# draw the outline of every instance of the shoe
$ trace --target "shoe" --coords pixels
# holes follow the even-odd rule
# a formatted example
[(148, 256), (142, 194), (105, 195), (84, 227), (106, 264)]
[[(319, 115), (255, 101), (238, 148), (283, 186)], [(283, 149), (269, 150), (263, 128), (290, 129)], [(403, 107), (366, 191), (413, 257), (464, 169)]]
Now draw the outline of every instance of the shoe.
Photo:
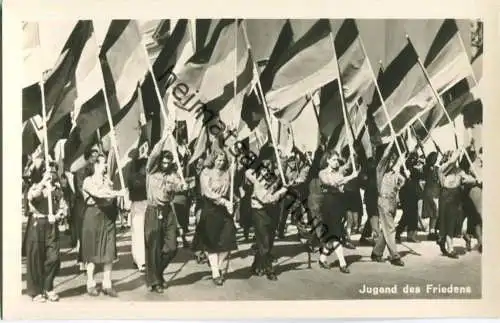
[(146, 267), (147, 266), (144, 265), (140, 266), (139, 271), (139, 272), (144, 273), (146, 271)]
[(392, 259), (390, 262), (392, 265), (402, 267), (404, 266), (404, 262), (399, 258), (395, 258), (397, 259)]
[(379, 256), (372, 253), (370, 257), (372, 261), (377, 262), (384, 262), (383, 258), (381, 257), (383, 256)]
[(464, 237), (464, 238), (466, 245), (466, 249), (469, 253), (472, 250), (471, 239), (466, 237)]
[(348, 249), (355, 250), (356, 248), (356, 246), (349, 240), (348, 240), (344, 243), (344, 247)]
[(268, 280), (275, 281), (278, 279), (276, 274), (274, 272), (270, 272), (266, 274)]
[(95, 297), (99, 296), (100, 292), (99, 291), (96, 287), (87, 287), (87, 294), (90, 296)]
[(150, 292), (156, 293), (159, 294), (163, 294), (164, 292), (164, 291), (163, 287), (159, 285), (155, 285), (155, 286), (150, 287)]
[(118, 297), (118, 294), (115, 289), (111, 287), (112, 288), (104, 288), (103, 290), (103, 294), (114, 298)]
[(221, 286), (223, 285), (223, 281), (221, 277), (214, 277), (216, 278), (212, 278), (213, 282), (216, 286)]
[(46, 299), (51, 302), (58, 302), (59, 300), (59, 295), (52, 291), (48, 292), (46, 292), (45, 295)]
[(45, 303), (46, 301), (46, 299), (44, 295), (41, 294), (34, 296), (32, 299), (33, 302), (41, 303)]
[(457, 253), (454, 251), (450, 252), (448, 252), (446, 256), (453, 259), (457, 259), (459, 258)]
[(320, 260), (318, 260), (318, 264), (320, 268), (325, 269), (330, 269), (330, 264), (329, 264), (326, 262), (324, 262)]
[(168, 285), (166, 281), (163, 281), (161, 285), (164, 289), (167, 289), (168, 287)]
[(344, 273), (345, 274), (349, 274), (350, 272), (350, 271), (347, 266), (341, 266), (340, 268), (340, 272)]
[(442, 254), (446, 256), (448, 254), (448, 250), (447, 252), (445, 245), (445, 241), (443, 240), (437, 242), (439, 246), (440, 250), (442, 253)]

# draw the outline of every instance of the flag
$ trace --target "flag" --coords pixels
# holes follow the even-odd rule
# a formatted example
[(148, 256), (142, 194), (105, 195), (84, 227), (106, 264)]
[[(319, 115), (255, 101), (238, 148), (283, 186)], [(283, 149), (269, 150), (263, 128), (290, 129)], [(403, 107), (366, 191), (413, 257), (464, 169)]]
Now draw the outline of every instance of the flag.
[[(444, 107), (452, 120), (460, 114), (465, 105), (477, 99), (471, 91), (476, 85), (473, 80), (474, 76), (472, 67), (462, 42), (460, 33), (454, 19), (447, 19), (443, 23), (429, 51), (424, 63), (430, 77), (432, 84), (441, 97)], [(426, 129), (430, 132), (433, 128), (446, 125), (449, 121), (441, 105), (437, 104), (420, 118), (424, 124)], [(414, 127), (420, 139), (426, 141), (428, 134), (420, 122), (416, 122)]]
[(414, 121), (430, 107), (436, 103), (432, 90), (418, 62), (418, 57), (416, 52), (411, 43), (409, 41), (406, 45), (384, 71), (380, 78), (379, 88), (381, 92), (382, 98), (385, 102), (385, 107), (380, 103), (380, 99), (376, 96), (373, 105), (378, 107), (374, 109), (373, 116), (374, 122), (383, 137), (388, 138), (391, 136), (391, 125), (396, 135), (400, 134), (409, 124), (413, 124)]
[[(67, 83), (74, 77), (76, 66), (79, 60), (86, 42), (91, 34), (92, 26), (90, 21), (79, 21), (76, 25), (63, 48), (59, 58), (54, 67), (48, 74), (44, 81), (44, 87), (47, 112), (51, 110), (53, 106), (58, 99)], [(41, 96), (41, 90), (37, 82), (23, 89), (23, 121), (37, 114), (41, 114), (42, 105)]]
[[(293, 37), (293, 31), (289, 20), (286, 20), (279, 33), (276, 43), (275, 43), (268, 60), (259, 75), (254, 75), (255, 78), (259, 77), (260, 84), (264, 95), (271, 88), (274, 72), (280, 62), (280, 58), (288, 51), (294, 40)], [(243, 100), (243, 106), (241, 112), (240, 132), (248, 133), (257, 127), (264, 117), (264, 107), (260, 97), (255, 90), (248, 93)], [(249, 46), (256, 45), (255, 43), (253, 44), (249, 44)]]
[[(141, 122), (141, 114), (144, 114), (143, 110), (140, 92), (136, 90), (130, 102), (117, 113), (113, 117), (113, 126), (118, 153), (117, 159), (114, 149), (110, 147), (109, 154), (112, 155), (111, 159), (115, 164), (114, 169), (110, 170), (110, 178), (114, 183), (116, 189), (122, 189), (118, 173), (119, 174), (116, 162), (118, 159), (125, 180), (129, 171), (130, 163), (137, 155), (139, 147), (144, 144), (144, 140), (148, 137), (144, 133), (147, 129)], [(110, 137), (109, 123), (100, 128), (101, 136)], [(140, 141), (142, 137), (143, 142)]]
[(295, 42), (281, 55), (273, 72), (270, 90), (266, 92), (266, 100), (271, 111), (275, 112), (285, 108), (291, 103), (304, 96), (313, 92), (337, 77), (337, 72), (338, 68), (333, 47), (331, 30), (329, 21), (325, 19), (321, 19), (316, 22), (302, 37)]
[(356, 103), (361, 96), (368, 90), (373, 83), (373, 78), (371, 68), (362, 43), (356, 23), (354, 19), (346, 19), (337, 33), (334, 41), (336, 53), (338, 60), (339, 70), (346, 107)]
[(138, 82), (143, 80), (148, 70), (148, 59), (145, 48), (142, 42), (142, 36), (135, 20), (113, 20), (110, 25), (100, 51), (100, 57), (106, 60), (114, 83), (116, 98), (120, 107), (124, 107), (131, 99), (134, 94)]
[(75, 125), (70, 134), (64, 148), (65, 164), (65, 168), (72, 168), (71, 165), (79, 158), (83, 155), (84, 151), (96, 143), (96, 131), (108, 122), (103, 90), (102, 89), (89, 100), (83, 104), (76, 119)]
[(38, 135), (36, 127), (33, 125), (33, 121), (30, 119), (24, 123), (22, 133), (22, 151), (23, 155), (28, 155), (32, 154), (41, 143), (41, 142)]
[(341, 99), (338, 84), (338, 79), (337, 79), (325, 85), (320, 89), (319, 110), (319, 129), (320, 137), (325, 143), (331, 140), (335, 143), (337, 139), (344, 122)]
[(40, 46), (40, 30), (39, 23), (35, 22), (23, 22), (23, 68), (24, 72), (23, 87), (31, 85), (40, 81), (43, 71), (42, 60), (43, 60), (41, 47)]
[(361, 134), (361, 133), (365, 126), (367, 117), (367, 113), (368, 107), (363, 101), (361, 96), (354, 105), (350, 105), (347, 112), (348, 125), (343, 124), (339, 139), (336, 145), (336, 150), (340, 151), (349, 144), (350, 136), (354, 136), (353, 140), (357, 141)]

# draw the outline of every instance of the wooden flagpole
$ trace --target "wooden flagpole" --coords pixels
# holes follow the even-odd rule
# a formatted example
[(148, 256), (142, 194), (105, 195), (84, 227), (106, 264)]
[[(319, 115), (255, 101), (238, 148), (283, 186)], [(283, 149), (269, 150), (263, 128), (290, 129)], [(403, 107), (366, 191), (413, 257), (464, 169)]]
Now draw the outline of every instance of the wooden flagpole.
[[(41, 92), (42, 108), (43, 127), (44, 135), (44, 144), (45, 166), (46, 172), (50, 172), (50, 164), (49, 159), (50, 157), (49, 152), (48, 141), (47, 118), (47, 113), (45, 97), (44, 88), (44, 74), (42, 71), (41, 80), (39, 84)], [(53, 211), (52, 192), (51, 185), (48, 191), (48, 211), (50, 216), (54, 215)]]
[(117, 144), (112, 117), (111, 110), (110, 112), (110, 107), (104, 80), (104, 74), (102, 66), (99, 55), (99, 50), (101, 47), (97, 42), (96, 36), (94, 38), (97, 45), (98, 51), (96, 54), (97, 62), (99, 65), (101, 73), (102, 87), (106, 110), (108, 122), (110, 129), (110, 133), (109, 131), (111, 142), (112, 147), (115, 155), (116, 163), (118, 171), (120, 183), (121, 183), (121, 189), (125, 189), (125, 183), (121, 165), (120, 157)]
[[(338, 65), (338, 60), (334, 40), (333, 34), (330, 26), (330, 32), (329, 34), (331, 39), (333, 52), (334, 54), (335, 64), (337, 75), (337, 82), (339, 90), (339, 94), (341, 98), (342, 109), (345, 127), (349, 127), (349, 124), (344, 97), (340, 72), (340, 69)], [(353, 171), (356, 172), (356, 165), (354, 157), (354, 149), (353, 145), (354, 141), (354, 135), (349, 131), (350, 134), (349, 139), (349, 145), (351, 161), (353, 165)]]
[[(164, 103), (160, 93), (156, 78), (145, 46), (141, 41), (141, 45), (143, 49), (145, 60), (147, 63), (148, 67), (154, 86), (157, 98), (159, 102), (162, 115), (164, 119), (165, 125), (165, 134), (167, 135), (171, 145), (171, 151), (174, 157), (174, 160), (177, 166), (177, 170), (183, 184), (187, 184), (186, 183), (183, 173), (183, 168), (180, 162), (177, 149), (177, 144), (174, 137), (170, 128), (171, 121), (168, 117), (166, 112)], [(174, 118), (174, 125), (175, 123), (175, 116)], [(174, 114), (173, 110), (171, 114)]]
[[(277, 146), (276, 141), (273, 134), (271, 130), (271, 122), (270, 117), (268, 114), (269, 112), (266, 100), (262, 88), (260, 80), (258, 77), (258, 73), (255, 62), (252, 62), (253, 70), (254, 75), (257, 76), (257, 87), (256, 91), (261, 98), (264, 108), (264, 112), (266, 120), (268, 126), (270, 131), (269, 131), (275, 154), (277, 160), (277, 164), (283, 185), (286, 185), (286, 181), (281, 163), (281, 159), (277, 150)], [(250, 45), (247, 34), (246, 28), (243, 21), (242, 24), (243, 32), (247, 47), (250, 51)]]
[[(384, 100), (377, 82), (377, 78), (373, 69), (362, 40), (360, 35), (358, 35), (361, 46), (366, 60), (367, 60), (372, 78), (374, 83), (377, 94), (379, 98), (385, 115), (388, 121), (389, 126), (391, 133), (392, 140), (395, 140), (396, 147), (400, 156), (403, 157), (402, 150), (397, 139), (397, 135), (394, 129), (391, 118)], [(380, 60), (378, 65), (382, 66), (382, 62)], [(403, 163), (404, 168), (406, 169), (405, 163)], [(357, 24), (356, 27), (357, 29)]]
[[(419, 65), (422, 70), (431, 89), (433, 93), (439, 104), (443, 110), (447, 118), (449, 123), (452, 125), (454, 130), (455, 136), (457, 135), (455, 125), (452, 120), (447, 111), (441, 98), (434, 87), (433, 86), (430, 78), (428, 74), (417, 53), (415, 53), (417, 56), (417, 60)], [(479, 178), (471, 160), (471, 159), (467, 151), (464, 148), (464, 154), (470, 165), (471, 169), (471, 170), (476, 177)], [(407, 40), (409, 43), (413, 48), (415, 50), (408, 35), (406, 35)]]

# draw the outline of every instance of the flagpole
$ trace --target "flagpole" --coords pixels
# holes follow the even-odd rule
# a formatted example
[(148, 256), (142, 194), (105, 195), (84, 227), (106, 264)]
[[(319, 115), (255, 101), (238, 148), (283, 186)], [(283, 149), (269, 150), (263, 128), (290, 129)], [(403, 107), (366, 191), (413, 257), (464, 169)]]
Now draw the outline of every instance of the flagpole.
[[(50, 158), (49, 154), (48, 139), (47, 120), (47, 116), (45, 96), (44, 89), (44, 77), (42, 71), (41, 80), (39, 84), (41, 92), (42, 108), (43, 127), (44, 135), (44, 145), (45, 165), (46, 173), (51, 171), (50, 167), (49, 158)], [(48, 190), (48, 211), (50, 216), (55, 215), (53, 214), (52, 193), (52, 184)]]
[[(150, 74), (153, 82), (157, 98), (159, 102), (161, 111), (165, 121), (165, 132), (168, 137), (170, 141), (172, 153), (174, 157), (174, 160), (177, 166), (178, 170), (178, 174), (183, 184), (187, 184), (186, 183), (183, 173), (183, 168), (180, 162), (177, 149), (177, 144), (174, 137), (170, 131), (168, 131), (169, 127), (168, 121), (169, 121), (168, 117), (165, 110), (165, 106), (160, 93), (159, 89), (153, 69), (151, 63), (148, 58), (149, 57), (145, 46), (141, 41), (141, 43)], [(175, 118), (174, 121), (175, 124)]]
[[(108, 122), (110, 129), (110, 137), (112, 146), (115, 156), (117, 166), (118, 170), (119, 178), (121, 184), (121, 188), (125, 190), (125, 183), (121, 165), (120, 157), (117, 144), (116, 135), (114, 129), (113, 121), (106, 89), (104, 79), (104, 73), (100, 59), (98, 52), (96, 56), (101, 71), (102, 81), (102, 86), (103, 94), (105, 102), (106, 111)], [(102, 47), (98, 44), (98, 49)], [(96, 42), (97, 44), (97, 39)]]
[[(341, 100), (343, 116), (345, 125), (345, 127), (349, 127), (349, 123), (345, 104), (343, 91), (341, 77), (340, 73), (340, 69), (338, 65), (338, 60), (334, 40), (333, 34), (331, 30), (331, 25), (330, 27), (330, 33), (329, 33), (332, 44), (333, 53), (334, 53), (335, 64), (337, 75), (339, 92)], [(354, 149), (353, 145), (354, 139), (354, 135), (349, 131), (350, 134), (349, 139), (349, 145), (351, 161), (353, 165), (353, 172), (357, 171), (356, 170), (356, 165), (354, 157)]]
[[(417, 119), (423, 128), (427, 133), (429, 136), (429, 137), (433, 143), (436, 148), (436, 149), (442, 156), (442, 153), (439, 147), (433, 137), (431, 133), (426, 127), (422, 120), (419, 118), (417, 118)], [(416, 138), (417, 137), (418, 139), (418, 137), (413, 127), (412, 129), (414, 130)]]
[[(277, 146), (271, 127), (269, 112), (266, 100), (264, 95), (256, 66), (254, 61), (252, 61), (253, 70), (253, 74), (257, 77), (257, 89), (256, 91), (261, 98), (264, 108), (264, 113), (266, 120), (268, 126), (270, 131), (269, 131), (275, 154), (277, 160), (277, 164), (280, 175), (284, 185), (286, 185), (286, 181), (281, 163), (281, 160), (277, 150)], [(244, 22), (242, 22), (243, 33), (244, 35), (247, 47), (250, 51), (250, 45), (247, 34), (246, 28)]]
[[(233, 96), (234, 108), (233, 112), (234, 114), (231, 127), (236, 128), (237, 117), (236, 116), (236, 106), (237, 86), (237, 82), (238, 60), (238, 22), (235, 18), (235, 59), (234, 72), (233, 85), (234, 91)], [(231, 158), (230, 173), (230, 204), (233, 205), (234, 201), (234, 196), (235, 174), (236, 159), (233, 155)]]
[[(455, 136), (457, 135), (455, 126), (445, 107), (441, 97), (439, 95), (433, 86), (430, 78), (418, 55), (417, 56), (417, 61), (425, 76), (436, 99), (443, 110), (447, 118), (449, 123), (452, 125), (454, 130)], [(476, 177), (478, 176), (476, 171), (474, 168), (473, 164), (467, 151), (464, 148), (464, 154), (470, 165), (471, 170)], [(413, 48), (415, 50), (411, 41), (408, 35), (406, 35), (407, 40), (409, 43)]]
[(411, 132), (412, 132), (415, 137), (415, 139), (417, 143), (418, 148), (419, 148), (424, 156), (426, 155), (422, 144), (412, 124), (409, 128)]
[[(403, 157), (402, 150), (397, 139), (397, 135), (394, 129), (391, 118), (380, 90), (375, 73), (373, 69), (370, 61), (367, 55), (366, 49), (365, 49), (363, 41), (358, 31), (358, 38), (359, 36), (361, 46), (366, 60), (367, 60), (372, 78), (374, 83), (377, 94), (381, 102), (382, 108), (386, 117), (388, 121), (392, 139), (395, 140), (396, 147), (400, 156)], [(382, 66), (382, 61), (379, 61), (380, 66)], [(355, 24), (356, 28), (357, 30), (357, 24)], [(405, 164), (404, 166), (405, 170), (406, 168)]]

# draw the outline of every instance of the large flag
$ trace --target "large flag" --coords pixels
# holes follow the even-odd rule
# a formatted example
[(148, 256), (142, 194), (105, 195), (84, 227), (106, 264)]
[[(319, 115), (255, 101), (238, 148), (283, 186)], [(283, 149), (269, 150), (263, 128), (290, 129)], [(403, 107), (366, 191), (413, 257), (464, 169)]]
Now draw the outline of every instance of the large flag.
[(338, 78), (322, 87), (320, 91), (319, 113), (319, 130), (321, 141), (325, 143), (330, 141), (336, 142), (342, 126), (344, 125), (344, 121), (342, 109), (342, 104), (338, 84)]
[[(83, 50), (84, 46), (91, 34), (92, 28), (90, 21), (79, 21), (76, 25), (63, 48), (61, 52), (60, 56), (53, 69), (49, 71), (44, 79), (44, 87), (47, 112), (50, 111), (60, 96), (64, 88), (67, 84), (74, 76), (75, 70)], [(39, 81), (23, 89), (23, 121), (37, 114), (41, 114), (42, 104), (40, 87), (38, 83), (41, 79), (41, 74)]]
[(360, 96), (355, 104), (351, 104), (347, 109), (347, 117), (349, 124), (343, 126), (336, 145), (336, 150), (340, 151), (349, 144), (350, 136), (353, 136), (354, 141), (358, 140), (364, 128), (366, 123), (368, 107)]
[(33, 124), (33, 120), (31, 119), (25, 122), (24, 122), (22, 134), (22, 151), (23, 155), (29, 155), (33, 153), (41, 143), (36, 126)]
[(102, 89), (89, 100), (83, 104), (76, 119), (75, 125), (71, 132), (68, 139), (65, 144), (65, 164), (66, 168), (72, 168), (72, 163), (82, 156), (85, 150), (95, 144), (96, 136), (96, 131), (108, 122), (103, 90)]
[(364, 50), (363, 46), (356, 23), (354, 19), (346, 19), (337, 33), (335, 39), (335, 48), (338, 60), (339, 70), (346, 106), (355, 105), (360, 97), (367, 91), (374, 82), (373, 76), (368, 58)]
[[(288, 51), (294, 40), (293, 36), (293, 32), (290, 21), (286, 20), (282, 26), (277, 39), (267, 61), (263, 61), (262, 64), (255, 62), (259, 67), (263, 67), (260, 72), (260, 75), (254, 75), (254, 77), (259, 79), (262, 89), (264, 95), (271, 88), (274, 75), (276, 68), (279, 66), (281, 57)], [(264, 108), (264, 104), (261, 100), (260, 95), (257, 94), (257, 90), (255, 90), (250, 92), (244, 99), (241, 114), (240, 132), (247, 133), (256, 128), (265, 116)], [(256, 42), (248, 44), (250, 46), (257, 46)], [(253, 47), (249, 48), (253, 51)]]
[(116, 98), (120, 107), (124, 107), (131, 99), (135, 92), (138, 82), (143, 80), (148, 70), (148, 59), (139, 28), (135, 20), (113, 20), (110, 25), (100, 51), (100, 56), (106, 59), (115, 87)]
[[(133, 155), (138, 153), (138, 148), (142, 145), (141, 140), (147, 138), (146, 134), (142, 134), (146, 129), (142, 103), (140, 91), (136, 90), (130, 102), (117, 113), (113, 115), (113, 124), (115, 139), (117, 145), (119, 166), (120, 164), (125, 178), (128, 171), (129, 163), (134, 157)], [(103, 137), (103, 142), (107, 141), (112, 143), (111, 138), (105, 139), (112, 135), (109, 131), (109, 122), (100, 128), (100, 133)], [(110, 173), (113, 180), (117, 186), (121, 188), (121, 184), (119, 180), (117, 167)], [(106, 147), (112, 155), (116, 164), (116, 156), (113, 147)]]
[[(452, 120), (460, 114), (464, 106), (478, 98), (471, 90), (475, 87), (473, 71), (472, 67), (455, 20), (451, 19), (447, 19), (443, 23), (429, 51), (424, 63), (430, 77), (432, 84), (442, 99), (445, 109)], [(448, 119), (441, 105), (437, 104), (420, 118), (428, 131), (449, 123)], [(427, 132), (418, 120), (414, 127), (421, 140), (427, 139)]]
[(423, 72), (418, 62), (418, 57), (413, 45), (409, 42), (398, 55), (389, 65), (381, 76), (379, 86), (381, 92), (382, 98), (385, 102), (385, 106), (380, 103), (380, 99), (376, 95), (374, 104), (377, 108), (373, 112), (374, 121), (376, 126), (384, 138), (390, 138), (392, 130), (391, 126), (397, 136), (401, 133), (430, 107), (437, 102), (433, 94), (432, 89)]
[(274, 69), (270, 90), (266, 94), (266, 100), (271, 111), (275, 112), (287, 107), (290, 104), (302, 97), (313, 92), (330, 81), (338, 77), (338, 68), (333, 46), (331, 29), (329, 20), (321, 19), (316, 22), (302, 37), (295, 42), (280, 56), (277, 64)]

